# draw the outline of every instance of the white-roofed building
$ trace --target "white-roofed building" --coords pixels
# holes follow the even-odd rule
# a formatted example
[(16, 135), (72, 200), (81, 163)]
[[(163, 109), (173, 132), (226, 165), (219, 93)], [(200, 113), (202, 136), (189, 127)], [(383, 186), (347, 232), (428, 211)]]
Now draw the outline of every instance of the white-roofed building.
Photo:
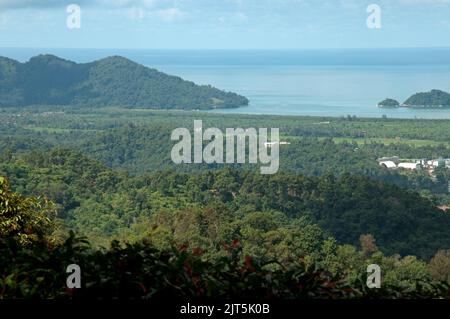
[(421, 169), (421, 165), (418, 163), (399, 163), (398, 166), (398, 168), (401, 168), (413, 170), (417, 170)]
[(397, 168), (397, 165), (392, 161), (382, 161), (378, 164), (380, 164), (380, 166), (382, 166), (386, 168), (392, 169), (393, 168)]
[(283, 142), (265, 142), (264, 144), (265, 148), (269, 148), (277, 144), (280, 145), (288, 145), (292, 144), (290, 142), (286, 142), (282, 141)]

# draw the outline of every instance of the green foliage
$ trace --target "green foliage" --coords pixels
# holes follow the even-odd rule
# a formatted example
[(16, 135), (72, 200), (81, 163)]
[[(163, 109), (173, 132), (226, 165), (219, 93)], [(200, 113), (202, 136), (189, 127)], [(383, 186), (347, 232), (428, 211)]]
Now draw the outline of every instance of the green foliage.
[(26, 198), (10, 191), (6, 179), (0, 176), (0, 237), (14, 238), (22, 244), (26, 244), (41, 239), (51, 231), (51, 221), (52, 215), (51, 204), (46, 199), (32, 198)]
[[(57, 150), (44, 154), (34, 153), (28, 154), (12, 163), (0, 165), (0, 171), (11, 179), (19, 191), (32, 195), (46, 195), (57, 204), (59, 216), (73, 229), (81, 232), (95, 242), (102, 243), (112, 238), (137, 238), (146, 232), (139, 224), (148, 221), (152, 224), (152, 218), (164, 218), (163, 214), (170, 212), (170, 222), (165, 229), (157, 229), (162, 234), (168, 234), (168, 229), (177, 229), (178, 214), (183, 218), (178, 222), (181, 228), (180, 233), (199, 245), (207, 240), (203, 234), (203, 228), (197, 228), (197, 221), (215, 218), (211, 223), (222, 225), (222, 239), (230, 239), (225, 233), (239, 233), (255, 243), (257, 251), (264, 251), (264, 238), (289, 236), (278, 228), (286, 228), (300, 218), (306, 218), (334, 236), (341, 243), (358, 244), (361, 235), (369, 233), (376, 237), (378, 248), (388, 254), (416, 255), (425, 258), (431, 258), (436, 251), (450, 246), (450, 239), (447, 234), (450, 223), (450, 216), (436, 209), (431, 201), (417, 194), (386, 183), (368, 179), (362, 176), (347, 174), (340, 176), (326, 175), (319, 177), (310, 177), (288, 173), (280, 173), (273, 176), (264, 176), (252, 171), (227, 169), (208, 171), (196, 174), (165, 172), (157, 172), (141, 176), (130, 176), (110, 170), (95, 161), (87, 159), (78, 153), (66, 150)], [(252, 227), (252, 220), (266, 223), (263, 229)], [(247, 222), (248, 226), (240, 228), (238, 222)]]
[(429, 270), (432, 277), (436, 280), (445, 281), (445, 280), (450, 281), (450, 250), (441, 250), (436, 253), (436, 254), (431, 260), (429, 264)]
[[(277, 270), (269, 269), (257, 259), (242, 254), (241, 248), (237, 245), (228, 248), (223, 256), (211, 262), (203, 258), (201, 249), (188, 250), (184, 247), (160, 251), (145, 242), (123, 245), (113, 241), (110, 249), (93, 250), (85, 240), (76, 237), (72, 234), (64, 243), (50, 247), (37, 242), (25, 248), (14, 241), (0, 238), (0, 252), (3, 257), (0, 261), (3, 276), (0, 280), (0, 299), (32, 298), (49, 299), (145, 299), (172, 298), (190, 299), (195, 298), (225, 298), (242, 297), (260, 299), (286, 298), (306, 299), (391, 298), (444, 298), (448, 297), (447, 284), (435, 282), (416, 283), (417, 289), (412, 290), (386, 283), (381, 290), (369, 290), (365, 288), (362, 275), (352, 285), (342, 276), (333, 275), (326, 271), (318, 269), (309, 270), (302, 260), (283, 265)], [(66, 274), (64, 269), (71, 263), (79, 264), (83, 272), (83, 289), (76, 290), (67, 289), (65, 285)]]
[[(130, 243), (112, 242), (110, 248), (93, 248), (85, 239), (77, 237), (72, 231), (65, 241), (51, 244), (41, 236), (24, 243), (22, 238), (14, 233), (2, 233), (0, 237), (0, 299), (30, 298), (83, 299), (118, 299), (199, 298), (224, 298), (250, 296), (254, 298), (336, 299), (349, 298), (447, 298), (449, 282), (432, 281), (425, 263), (410, 256), (400, 260), (375, 253), (366, 260), (363, 256), (368, 252), (359, 252), (348, 246), (339, 246), (332, 237), (325, 239), (319, 228), (300, 220), (289, 225), (281, 214), (259, 213), (249, 214), (241, 221), (235, 221), (236, 229), (231, 231), (219, 220), (221, 216), (213, 208), (179, 215), (174, 219), (163, 214), (154, 217), (150, 224), (155, 223), (146, 239)], [(364, 265), (373, 262), (379, 263), (385, 273), (382, 290), (367, 290), (364, 280)], [(68, 290), (65, 285), (65, 267), (74, 263), (82, 268), (83, 290)], [(38, 224), (46, 210), (39, 206), (27, 219)], [(13, 201), (11, 211), (20, 211), (23, 205), (22, 201)], [(4, 198), (20, 197), (3, 187)], [(167, 227), (169, 237), (160, 236), (159, 227)], [(158, 248), (158, 240), (163, 240), (168, 247)], [(4, 216), (4, 220), (15, 220), (14, 216)], [(209, 245), (206, 249), (194, 245), (198, 244)], [(239, 239), (235, 237), (236, 230), (242, 234)], [(225, 241), (229, 238), (236, 238), (230, 243)], [(201, 237), (208, 241), (197, 241)], [(262, 252), (255, 249), (262, 246)]]
[[(380, 167), (376, 161), (379, 156), (394, 155), (407, 158), (450, 157), (450, 127), (447, 121), (418, 121), (383, 119), (284, 117), (266, 117), (239, 115), (222, 115), (169, 111), (65, 108), (55, 113), (51, 108), (0, 109), (0, 174), (10, 179), (13, 190), (22, 194), (7, 193), (18, 198), (46, 196), (55, 203), (59, 219), (44, 229), (56, 228), (51, 237), (54, 244), (42, 243), (36, 235), (24, 245), (18, 243), (19, 237), (7, 234), (2, 236), (0, 268), (8, 269), (0, 279), (9, 292), (3, 297), (24, 296), (66, 297), (64, 288), (66, 263), (81, 261), (87, 267), (93, 288), (87, 295), (150, 297), (131, 284), (134, 275), (155, 287), (160, 294), (194, 296), (195, 284), (179, 279), (180, 269), (172, 263), (184, 252), (203, 271), (202, 267), (212, 269), (207, 278), (200, 276), (202, 287), (215, 285), (207, 280), (229, 278), (237, 286), (237, 270), (227, 265), (245, 266), (246, 256), (251, 256), (253, 268), (262, 270), (254, 278), (256, 283), (238, 288), (233, 293), (249, 292), (254, 287), (277, 287), (279, 296), (301, 298), (307, 294), (287, 285), (289, 281), (298, 283), (295, 270), (310, 276), (318, 268), (340, 288), (330, 296), (376, 298), (445, 297), (448, 286), (448, 258), (442, 251), (426, 264), (437, 251), (449, 248), (449, 215), (436, 209), (437, 205), (450, 203), (448, 191), (449, 170), (439, 169), (432, 175), (427, 172), (390, 171)], [(175, 166), (170, 160), (170, 131), (176, 127), (189, 127), (201, 115), (207, 127), (278, 127), (291, 144), (281, 148), (281, 172), (274, 176), (261, 176), (253, 166), (188, 165)], [(382, 268), (384, 282), (381, 290), (365, 289), (366, 266), (377, 262)], [(114, 260), (130, 260), (131, 275), (117, 271), (117, 265), (108, 261), (109, 256)], [(72, 238), (72, 242), (63, 244), (69, 228), (86, 237), (91, 244)], [(152, 263), (171, 270), (154, 281), (146, 271), (160, 271)], [(183, 293), (161, 280), (183, 283)], [(143, 256), (150, 260), (148, 268), (146, 262), (132, 268), (131, 264)], [(113, 238), (121, 241), (117, 248), (105, 249)], [(214, 288), (211, 293), (226, 296), (229, 292)], [(39, 207), (35, 205), (31, 216), (42, 216)], [(311, 297), (323, 294), (312, 288)], [(352, 292), (339, 290), (347, 286), (352, 287)], [(214, 272), (228, 266), (230, 271)], [(108, 285), (104, 285), (100, 278), (106, 278)], [(263, 274), (278, 281), (269, 281)]]
[[(335, 277), (324, 271), (317, 270), (313, 272), (307, 272), (302, 264), (292, 264), (278, 271), (265, 270), (260, 262), (248, 256), (242, 257), (239, 247), (232, 248), (222, 257), (212, 263), (203, 259), (201, 250), (197, 249), (190, 252), (184, 248), (165, 251), (157, 251), (150, 245), (144, 242), (122, 246), (117, 242), (113, 242), (109, 250), (92, 251), (86, 242), (71, 236), (65, 243), (51, 248), (36, 243), (31, 247), (24, 249), (11, 241), (0, 239), (0, 252), (4, 257), (0, 262), (4, 274), (0, 281), (0, 299), (11, 298), (70, 298), (74, 299), (123, 298), (139, 299), (162, 298), (198, 298), (203, 297), (224, 298), (250, 296), (254, 298), (347, 298), (359, 296), (358, 290), (351, 288), (341, 279)], [(66, 290), (65, 285), (65, 268), (68, 263), (77, 263), (83, 271), (83, 290)], [(11, 256), (15, 256), (13, 264)]]

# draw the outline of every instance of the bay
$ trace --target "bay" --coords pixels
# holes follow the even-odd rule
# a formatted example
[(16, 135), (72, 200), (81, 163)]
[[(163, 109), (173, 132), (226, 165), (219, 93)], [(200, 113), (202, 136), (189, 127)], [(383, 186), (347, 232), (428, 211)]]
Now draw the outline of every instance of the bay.
[(296, 50), (155, 50), (73, 49), (31, 48), (0, 48), (0, 55), (24, 61), (37, 54), (48, 53), (78, 62), (87, 62), (113, 55), (119, 55), (169, 74), (176, 75), (199, 84), (209, 84), (224, 90), (231, 91), (244, 95), (250, 100), (249, 106), (236, 109), (216, 110), (211, 112), (230, 113), (286, 115), (327, 116), (339, 117), (343, 116), (372, 117), (409, 118), (450, 119), (450, 109), (380, 109), (375, 104), (387, 97), (396, 99), (402, 102), (414, 93), (438, 89), (450, 92), (450, 48), (359, 49)]

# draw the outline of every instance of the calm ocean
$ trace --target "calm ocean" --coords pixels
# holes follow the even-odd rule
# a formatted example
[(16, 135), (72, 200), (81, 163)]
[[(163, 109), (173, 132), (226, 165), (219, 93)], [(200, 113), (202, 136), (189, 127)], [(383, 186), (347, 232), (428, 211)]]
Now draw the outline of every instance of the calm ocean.
[(218, 88), (239, 93), (249, 98), (251, 105), (239, 109), (214, 111), (253, 114), (336, 116), (380, 117), (384, 115), (394, 118), (421, 118), (450, 119), (450, 110), (390, 109), (379, 109), (375, 104), (387, 97), (394, 98), (402, 102), (415, 92), (439, 89), (450, 92), (450, 48), (410, 49), (341, 49), (292, 51), (231, 51), (139, 50), (53, 49), (0, 48), (0, 55), (24, 61), (35, 55), (42, 53), (49, 53), (78, 62), (86, 62), (112, 55), (121, 55), (140, 63), (200, 84), (210, 84)]

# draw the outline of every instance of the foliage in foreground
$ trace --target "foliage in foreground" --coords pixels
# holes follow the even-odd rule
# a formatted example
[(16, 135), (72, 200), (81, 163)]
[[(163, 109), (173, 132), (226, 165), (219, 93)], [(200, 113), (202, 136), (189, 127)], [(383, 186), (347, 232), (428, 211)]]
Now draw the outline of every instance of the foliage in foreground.
[(43, 238), (50, 230), (52, 226), (50, 218), (52, 214), (52, 204), (43, 198), (26, 198), (16, 193), (10, 192), (8, 183), (6, 179), (0, 176), (0, 238), (12, 238), (23, 244)]
[[(3, 257), (1, 261), (0, 298), (67, 298), (82, 299), (115, 298), (138, 299), (163, 298), (218, 298), (245, 297), (270, 299), (277, 298), (293, 298), (297, 299), (316, 298), (336, 299), (349, 298), (448, 298), (448, 287), (443, 284), (418, 283), (416, 289), (412, 291), (388, 286), (372, 290), (364, 288), (365, 282), (361, 277), (357, 286), (351, 286), (342, 278), (334, 276), (323, 270), (307, 271), (301, 260), (274, 271), (248, 256), (242, 257), (238, 243), (228, 249), (228, 254), (213, 263), (203, 259), (201, 250), (188, 251), (185, 247), (168, 251), (159, 251), (144, 242), (121, 246), (118, 242), (113, 242), (109, 250), (92, 250), (87, 242), (72, 235), (63, 245), (49, 246), (43, 243), (34, 243), (25, 247), (12, 240), (0, 239), (0, 252)], [(78, 264), (82, 269), (83, 289), (73, 290), (65, 288), (66, 277), (65, 268), (72, 263)]]
[[(0, 217), (2, 221), (0, 225), (0, 299), (32, 298), (81, 299), (105, 299), (206, 298), (252, 297), (257, 298), (293, 298), (297, 299), (316, 298), (338, 299), (359, 298), (449, 298), (449, 285), (444, 281), (418, 280), (411, 286), (383, 284), (381, 289), (366, 289), (363, 273), (351, 281), (341, 271), (327, 272), (317, 265), (308, 265), (303, 257), (295, 258), (288, 262), (280, 263), (275, 259), (266, 261), (246, 255), (240, 242), (236, 240), (220, 249), (222, 253), (210, 259), (202, 248), (177, 247), (173, 245), (166, 249), (158, 249), (147, 239), (129, 245), (113, 241), (110, 248), (93, 249), (88, 242), (72, 233), (65, 241), (59, 241), (47, 234), (50, 221), (41, 222), (47, 211), (29, 203), (37, 203), (36, 199), (23, 197), (10, 191), (6, 182), (2, 180), (0, 187)], [(82, 272), (82, 289), (66, 289), (66, 267), (71, 264), (80, 265)], [(370, 235), (362, 238), (366, 248), (366, 253), (375, 248)], [(14, 232), (7, 232), (11, 220), (26, 220), (25, 224), (18, 222)], [(439, 264), (446, 261), (444, 253), (435, 260)], [(24, 242), (22, 234), (28, 235)]]

